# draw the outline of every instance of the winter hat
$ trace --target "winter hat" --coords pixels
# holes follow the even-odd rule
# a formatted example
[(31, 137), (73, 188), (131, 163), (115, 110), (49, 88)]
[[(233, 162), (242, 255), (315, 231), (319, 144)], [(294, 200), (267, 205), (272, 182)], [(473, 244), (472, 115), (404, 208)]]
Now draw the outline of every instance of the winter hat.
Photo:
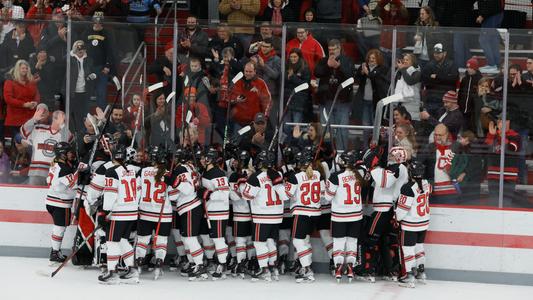
[(466, 63), (466, 67), (477, 71), (479, 68), (478, 62), (476, 58), (472, 57)]
[(173, 45), (173, 41), (169, 41), (169, 42), (165, 44), (164, 49), (165, 52), (168, 50), (173, 48), (174, 47)]
[(446, 50), (443, 45), (442, 43), (439, 43), (435, 44), (433, 49), (434, 51), (434, 53), (441, 53), (446, 51)]
[(443, 102), (445, 101), (455, 103), (457, 103), (457, 95), (456, 91), (450, 90), (445, 93), (442, 100)]

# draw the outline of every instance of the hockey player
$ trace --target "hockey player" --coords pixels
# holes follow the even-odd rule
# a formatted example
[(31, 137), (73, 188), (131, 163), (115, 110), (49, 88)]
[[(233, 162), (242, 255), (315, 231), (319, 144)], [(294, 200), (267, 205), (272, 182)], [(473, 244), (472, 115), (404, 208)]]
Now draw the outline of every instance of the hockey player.
[(162, 270), (163, 262), (167, 252), (167, 243), (170, 232), (172, 219), (172, 209), (169, 197), (171, 187), (168, 187), (163, 178), (166, 172), (166, 150), (158, 146), (154, 146), (150, 152), (150, 159), (152, 166), (143, 168), (141, 171), (140, 181), (141, 185), (141, 198), (139, 204), (139, 220), (137, 227), (136, 262), (140, 272), (143, 265), (147, 250), (150, 244), (150, 239), (154, 231), (156, 234), (152, 241), (152, 249), (155, 249), (155, 262), (154, 279), (159, 278), (162, 274)]
[(219, 155), (217, 149), (211, 148), (206, 152), (205, 159), (205, 171), (203, 174), (201, 188), (198, 193), (206, 203), (207, 211), (206, 215), (210, 226), (210, 230), (209, 234), (214, 243), (218, 261), (216, 268), (212, 276), (214, 280), (225, 278), (226, 266), (228, 251), (228, 247), (225, 241), (225, 237), (226, 229), (229, 217), (229, 181), (224, 172), (218, 165)]
[(197, 239), (200, 233), (201, 222), (203, 222), (204, 209), (201, 201), (197, 196), (198, 178), (198, 174), (193, 165), (188, 163), (185, 158), (178, 155), (176, 163), (177, 164), (172, 173), (167, 179), (172, 186), (172, 188), (177, 190), (176, 208), (179, 218), (181, 233), (181, 237), (185, 247), (189, 251), (192, 260), (188, 270), (188, 277), (190, 281), (200, 279), (204, 280), (208, 278), (206, 268), (203, 263), (204, 250)]
[(356, 263), (358, 242), (363, 216), (361, 190), (365, 184), (364, 179), (364, 171), (357, 169), (357, 163), (363, 157), (358, 157), (358, 153), (354, 151), (349, 151), (341, 154), (339, 166), (345, 170), (340, 170), (331, 174), (326, 184), (326, 199), (331, 201), (332, 219), (333, 253), (333, 257), (335, 265), (335, 278), (339, 283), (344, 272), (347, 276), (350, 283), (354, 279), (354, 267)]
[(249, 177), (246, 183), (241, 187), (241, 191), (243, 198), (249, 201), (252, 215), (252, 236), (260, 269), (252, 275), (252, 280), (256, 281), (260, 279), (271, 281), (273, 276), (277, 279), (278, 270), (275, 266), (277, 258), (276, 240), (279, 234), (279, 224), (281, 224), (283, 217), (283, 201), (287, 199), (283, 183), (282, 177), (279, 172), (272, 169), (274, 161), (274, 154), (263, 149), (255, 158), (256, 166), (256, 172)]
[(373, 195), (373, 210), (370, 228), (369, 229), (367, 243), (367, 253), (370, 257), (369, 264), (369, 274), (365, 279), (371, 282), (375, 282), (375, 274), (377, 270), (377, 257), (379, 250), (379, 246), (380, 238), (388, 233), (391, 229), (391, 221), (393, 217), (393, 206), (398, 198), (401, 188), (408, 180), (408, 172), (405, 164), (407, 157), (406, 150), (402, 147), (392, 147), (388, 153), (386, 165), (376, 166), (379, 159), (374, 159), (371, 154), (366, 158), (366, 162), (369, 166), (370, 172), (375, 184)]
[(233, 234), (236, 244), (236, 253), (237, 265), (231, 270), (232, 275), (244, 278), (246, 268), (247, 248), (251, 243), (251, 231), (252, 221), (249, 202), (244, 199), (243, 198), (240, 187), (246, 183), (248, 176), (252, 174), (252, 170), (246, 169), (250, 160), (250, 155), (248, 151), (243, 150), (238, 154), (237, 165), (234, 171), (229, 178), (230, 192), (230, 198), (232, 202), (233, 216)]
[[(290, 201), (284, 201), (284, 209), (283, 220), (280, 226), (279, 234), (278, 249), (279, 256), (278, 259), (278, 268), (281, 275), (285, 274), (287, 270), (293, 272), (299, 270), (299, 264), (296, 251), (294, 251), (295, 257), (293, 266), (288, 266), (288, 258), (291, 240), (291, 230), (293, 222), (293, 219), (290, 208)], [(283, 160), (283, 164), (281, 167), (281, 171), (285, 182), (293, 175), (295, 174), (295, 169), (297, 149), (289, 146), (284, 148), (282, 154)]]
[(429, 226), (430, 217), (429, 202), (430, 195), (432, 191), (432, 187), (427, 180), (423, 178), (425, 171), (425, 166), (418, 161), (412, 160), (410, 167), (409, 181), (401, 187), (401, 191), (395, 211), (396, 219), (400, 224), (402, 232), (401, 239), (403, 254), (403, 260), (407, 272), (406, 276), (399, 280), (400, 286), (415, 288), (415, 278), (419, 280), (421, 283), (425, 283), (426, 277), (424, 266), (425, 260), (424, 243), (426, 232)]
[(66, 142), (59, 142), (54, 147), (55, 157), (48, 173), (47, 181), (49, 189), (46, 199), (46, 208), (52, 218), (54, 223), (51, 235), (51, 242), (52, 248), (49, 260), (51, 265), (65, 261), (65, 257), (61, 253), (61, 246), (66, 226), (70, 225), (72, 203), (76, 193), (77, 174), (75, 162), (76, 158), (73, 150), (70, 144)]
[[(128, 241), (132, 228), (137, 221), (138, 213), (138, 196), (140, 196), (140, 182), (137, 176), (135, 169), (125, 165), (126, 153), (126, 146), (118, 144), (113, 151), (113, 162), (114, 166), (106, 171), (105, 178), (103, 209), (105, 216), (100, 216), (99, 223), (109, 221), (106, 232), (107, 258), (107, 272), (98, 277), (99, 283), (106, 284), (117, 284), (121, 282), (128, 283), (139, 283), (139, 274), (137, 268), (134, 268), (133, 248)], [(120, 257), (121, 257), (128, 270), (119, 277), (116, 269)]]
[(314, 274), (310, 267), (312, 262), (312, 248), (309, 239), (310, 235), (316, 227), (321, 213), (320, 207), (321, 193), (323, 182), (320, 173), (312, 168), (313, 157), (314, 153), (305, 150), (300, 152), (296, 155), (297, 165), (297, 170), (288, 179), (285, 183), (285, 190), (290, 199), (291, 212), (293, 216), (292, 235), (292, 241), (298, 256), (301, 267), (300, 272), (296, 274), (296, 282), (310, 282), (314, 281)]

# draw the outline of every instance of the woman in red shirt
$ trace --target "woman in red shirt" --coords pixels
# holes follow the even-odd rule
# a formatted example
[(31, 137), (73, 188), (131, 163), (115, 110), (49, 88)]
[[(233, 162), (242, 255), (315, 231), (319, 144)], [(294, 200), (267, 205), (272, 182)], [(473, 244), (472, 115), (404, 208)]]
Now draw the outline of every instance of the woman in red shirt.
[(9, 73), (8, 78), (4, 84), (4, 99), (7, 105), (7, 111), (4, 123), (5, 127), (14, 137), (18, 132), (21, 126), (32, 117), (35, 111), (35, 108), (40, 101), (40, 96), (37, 88), (37, 84), (31, 73), (29, 65), (25, 60), (18, 60)]

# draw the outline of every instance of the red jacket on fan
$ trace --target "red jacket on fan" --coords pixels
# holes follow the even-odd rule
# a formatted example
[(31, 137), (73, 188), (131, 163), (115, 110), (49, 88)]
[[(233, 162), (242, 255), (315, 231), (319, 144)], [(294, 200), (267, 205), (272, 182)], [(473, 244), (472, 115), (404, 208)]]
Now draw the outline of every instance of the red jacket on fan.
[[(519, 157), (515, 154), (520, 150), (521, 140), (520, 136), (516, 131), (509, 129), (505, 134), (505, 150), (504, 179), (505, 181), (516, 182), (519, 180), (518, 175), (519, 167), (518, 169)], [(488, 133), (485, 140), (485, 144), (492, 146), (493, 155), (489, 155), (487, 161), (487, 180), (499, 180), (500, 176), (500, 154), (502, 150), (501, 139), (501, 133), (499, 129), (495, 135)]]
[(262, 112), (268, 117), (271, 106), (271, 95), (265, 81), (257, 77), (249, 81), (244, 78), (238, 81), (235, 85), (232, 93), (235, 98), (232, 99), (234, 102), (236, 97), (243, 95), (244, 101), (234, 104), (231, 113), (232, 120), (233, 120), (243, 126), (247, 125), (253, 121), (255, 114)]
[[(186, 107), (193, 115), (192, 122), (197, 126), (198, 130), (198, 141), (201, 145), (206, 142), (206, 132), (207, 128), (211, 125), (211, 121), (208, 108), (202, 103), (196, 102), (195, 104), (190, 106)], [(183, 103), (177, 108), (176, 115), (176, 121), (175, 123), (177, 128), (181, 128), (182, 124), (182, 119)]]
[[(297, 48), (301, 49), (303, 57), (305, 61), (309, 67), (311, 74), (314, 74), (315, 65), (323, 58), (325, 57), (325, 53), (323, 48), (319, 42), (309, 33), (307, 39), (300, 43), (300, 41), (297, 37), (287, 42), (286, 49), (286, 57), (289, 57), (289, 53), (293, 48)], [(314, 78), (314, 75), (311, 77)]]
[(35, 82), (30, 82), (26, 84), (22, 84), (16, 81), (10, 79), (5, 81), (4, 88), (4, 99), (7, 106), (7, 110), (4, 125), (7, 126), (21, 126), (34, 115), (35, 109), (29, 109), (22, 106), (26, 103), (34, 101), (40, 102), (40, 96)]

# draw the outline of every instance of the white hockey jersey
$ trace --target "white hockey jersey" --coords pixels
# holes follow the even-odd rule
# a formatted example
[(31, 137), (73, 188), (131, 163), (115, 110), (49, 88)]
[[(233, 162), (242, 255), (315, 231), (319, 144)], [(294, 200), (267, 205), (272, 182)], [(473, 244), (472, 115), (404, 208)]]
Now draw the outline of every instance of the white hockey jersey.
[(32, 156), (28, 174), (30, 176), (46, 176), (51, 163), (55, 157), (54, 150), (55, 145), (59, 142), (71, 142), (73, 137), (71, 133), (68, 130), (66, 126), (56, 132), (52, 132), (51, 125), (45, 124), (36, 124), (33, 119), (29, 119), (21, 128), (20, 131), (24, 139), (26, 139), (32, 146)]
[(240, 186), (245, 184), (247, 179), (244, 175), (240, 175), (236, 172), (234, 172), (230, 175), (229, 180), (230, 192), (229, 196), (232, 203), (233, 215), (233, 221), (242, 222), (251, 221), (251, 216), (250, 203), (244, 199), (241, 193)]
[(139, 178), (137, 173), (138, 167), (133, 166), (129, 166), (116, 165), (106, 171), (105, 180), (103, 211), (112, 211), (109, 220), (133, 221), (138, 219), (138, 206), (140, 195), (141, 195), (140, 190), (141, 187)]
[(159, 182), (156, 182), (156, 175), (159, 170), (155, 167), (146, 167), (141, 170), (140, 182), (141, 184), (141, 198), (139, 204), (139, 219), (152, 222), (158, 222), (161, 211), (163, 208), (160, 221), (166, 223), (172, 222), (172, 207), (169, 194), (172, 189), (164, 181), (164, 177), (161, 178)]
[(400, 195), (395, 212), (397, 221), (400, 222), (402, 230), (419, 232), (427, 230), (429, 226), (430, 216), (429, 199), (432, 191), (432, 187), (427, 180), (423, 179), (422, 184), (423, 191), (419, 189), (417, 182), (409, 182), (402, 186)]
[(64, 208), (71, 208), (76, 193), (78, 173), (69, 163), (57, 162), (50, 167), (48, 173), (47, 181), (49, 188), (45, 203), (47, 205)]
[(194, 170), (193, 167), (187, 164), (183, 164), (178, 166), (174, 169), (172, 177), (173, 179), (172, 189), (169, 193), (173, 202), (175, 198), (176, 205), (176, 209), (179, 215), (182, 215), (187, 212), (201, 205), (202, 204), (201, 200), (197, 197), (196, 190), (197, 183), (198, 179), (197, 174)]
[(290, 201), (290, 206), (292, 215), (320, 216), (322, 183), (320, 173), (317, 171), (313, 171), (313, 175), (310, 179), (305, 172), (302, 171), (295, 174), (292, 174), (285, 183), (285, 189)]
[[(286, 182), (290, 176), (291, 178), (291, 175), (295, 174), (294, 166), (292, 165), (283, 165), (281, 168), (281, 172), (282, 172), (285, 179)], [(283, 217), (286, 218), (291, 218), (292, 216), (290, 206), (291, 205), (290, 201), (284, 201), (284, 212)]]
[(210, 220), (225, 220), (229, 219), (229, 196), (230, 192), (229, 181), (224, 172), (219, 167), (213, 167), (204, 173), (202, 179), (202, 186), (211, 192), (210, 196), (207, 202), (207, 214)]
[[(348, 170), (332, 173), (326, 184), (326, 199), (331, 202), (331, 220), (337, 222), (352, 222), (362, 220), (363, 214), (363, 208), (361, 194), (361, 183), (359, 183), (353, 171)], [(358, 171), (362, 177), (364, 176), (363, 171)]]
[(373, 210), (379, 212), (388, 212), (399, 197), (401, 187), (408, 181), (408, 171), (404, 164), (398, 164), (399, 172), (398, 178), (396, 178), (395, 174), (392, 170), (394, 166), (390, 165), (387, 168), (377, 167), (371, 171), (371, 175), (375, 183), (373, 197)]
[(243, 198), (249, 201), (252, 215), (252, 219), (254, 223), (265, 224), (281, 224), (283, 217), (283, 201), (287, 199), (284, 186), (283, 184), (278, 184), (274, 187), (271, 180), (267, 175), (267, 172), (263, 171), (258, 171), (250, 176), (245, 184), (241, 186), (241, 191)]
[(94, 166), (98, 165), (91, 179), (89, 186), (85, 188), (87, 195), (86, 200), (92, 205), (97, 201), (99, 197), (103, 196), (105, 185), (105, 177), (106, 171), (114, 166), (113, 162), (108, 161), (106, 162), (97, 162), (93, 163), (93, 167)]
[[(325, 182), (321, 191), (321, 213), (322, 215), (331, 214), (331, 205), (330, 201), (327, 200), (325, 196)], [(325, 180), (330, 176), (331, 172), (335, 170), (332, 166), (331, 170), (329, 166), (325, 161), (321, 162), (321, 165), (323, 169), (325, 178), (322, 179)]]

